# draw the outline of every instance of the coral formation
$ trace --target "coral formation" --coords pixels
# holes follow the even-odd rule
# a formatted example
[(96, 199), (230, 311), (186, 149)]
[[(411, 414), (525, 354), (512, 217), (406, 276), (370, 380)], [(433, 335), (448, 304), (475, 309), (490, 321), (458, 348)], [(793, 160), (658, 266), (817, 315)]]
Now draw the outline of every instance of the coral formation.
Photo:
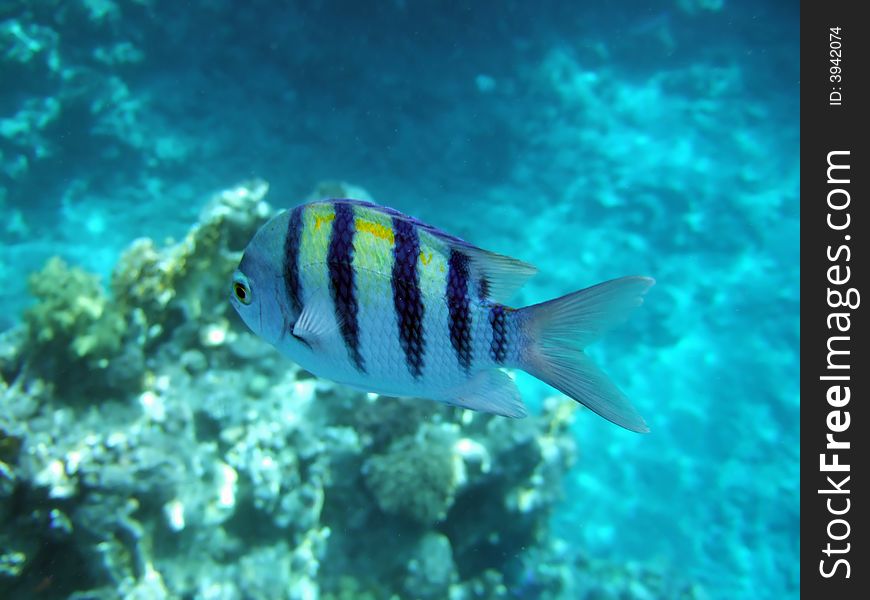
[(460, 458), (454, 449), (457, 437), (456, 427), (441, 425), (423, 425), (414, 436), (408, 436), (395, 440), (383, 454), (375, 454), (368, 459), (363, 468), (367, 484), (381, 509), (388, 513), (404, 515), (425, 526), (443, 520), (453, 502), (457, 486), (464, 477)]
[(225, 300), (227, 282), (249, 238), (270, 215), (272, 209), (263, 200), (269, 186), (262, 180), (253, 180), (216, 194), (207, 204), (198, 223), (192, 227), (182, 241), (158, 248), (152, 240), (145, 238), (138, 239), (123, 253), (112, 275), (112, 290), (119, 306), (125, 315), (143, 324), (148, 340), (162, 336), (167, 330), (185, 323), (202, 323), (226, 331), (227, 304)]
[[(58, 387), (59, 393), (72, 394), (113, 383), (125, 383), (131, 378), (120, 373), (123, 361), (119, 360), (122, 352), (126, 327), (122, 316), (106, 295), (96, 276), (77, 268), (70, 268), (64, 261), (55, 257), (46, 264), (42, 271), (32, 274), (28, 280), (30, 290), (36, 301), (24, 314), (27, 336), (26, 346), (22, 349), (27, 358), (27, 368), (44, 377)], [(82, 377), (82, 372), (90, 372), (94, 377)]]
[(58, 257), (48, 262), (42, 271), (33, 274), (28, 278), (30, 290), (38, 303), (26, 311), (25, 316), (33, 352), (37, 354), (48, 352), (50, 348), (59, 348), (65, 353), (62, 358), (74, 361), (87, 360), (93, 368), (100, 362), (105, 363), (119, 351), (124, 327), (121, 317), (110, 304), (96, 276), (77, 268), (71, 268)]

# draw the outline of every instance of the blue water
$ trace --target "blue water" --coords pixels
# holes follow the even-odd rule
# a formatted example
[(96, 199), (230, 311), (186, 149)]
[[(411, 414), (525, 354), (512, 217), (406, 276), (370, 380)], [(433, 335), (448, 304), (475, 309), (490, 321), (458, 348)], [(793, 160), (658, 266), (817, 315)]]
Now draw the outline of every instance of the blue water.
[[(645, 274), (658, 280), (641, 310), (591, 351), (642, 412), (653, 431), (637, 436), (584, 412), (574, 424), (581, 456), (565, 482), (565, 499), (551, 519), (554, 531), (591, 557), (627, 564), (650, 564), (701, 585), (710, 598), (797, 598), (799, 580), (798, 417), (799, 275), (798, 3), (707, 0), (602, 2), (445, 2), (402, 0), (378, 3), (191, 0), (78, 0), (69, 3), (11, 2), (0, 7), (0, 221), (2, 329), (12, 329), (29, 300), (25, 278), (54, 254), (105, 277), (133, 238), (183, 236), (212, 192), (255, 176), (270, 182), (269, 202), (281, 208), (296, 205), (322, 180), (343, 180), (365, 188), (373, 198), (479, 245), (536, 264), (541, 272), (525, 287), (515, 304), (539, 302), (619, 275)], [(518, 378), (525, 398), (533, 408), (554, 391), (522, 373)]]

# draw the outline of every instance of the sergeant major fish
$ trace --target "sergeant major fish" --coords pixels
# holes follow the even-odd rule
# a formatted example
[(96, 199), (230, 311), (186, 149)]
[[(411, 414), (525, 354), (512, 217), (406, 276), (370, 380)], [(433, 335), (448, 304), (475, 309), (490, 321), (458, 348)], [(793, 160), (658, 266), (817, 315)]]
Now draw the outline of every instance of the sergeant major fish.
[(632, 431), (648, 432), (646, 423), (619, 389), (590, 360), (583, 349), (642, 302), (642, 297), (655, 280), (638, 276), (615, 279), (549, 301), (517, 309), (504, 304), (537, 269), (514, 258), (487, 251), (395, 210), (359, 200), (314, 201), (276, 215), (253, 236), (233, 276), (230, 301), (250, 329), (311, 373), (365, 391), (388, 395), (428, 398), (448, 404), (510, 417), (523, 417), (527, 413), (515, 383), (501, 368), (522, 369), (611, 421)]

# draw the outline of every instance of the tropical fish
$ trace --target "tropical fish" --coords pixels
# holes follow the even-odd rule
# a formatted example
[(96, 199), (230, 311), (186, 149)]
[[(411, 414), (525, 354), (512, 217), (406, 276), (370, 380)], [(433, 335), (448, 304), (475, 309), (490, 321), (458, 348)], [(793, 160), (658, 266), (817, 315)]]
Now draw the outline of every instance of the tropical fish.
[(370, 393), (426, 398), (469, 409), (519, 418), (527, 413), (515, 383), (503, 368), (522, 369), (611, 421), (632, 431), (647, 432), (647, 425), (622, 392), (592, 363), (583, 349), (639, 305), (654, 279), (636, 276), (615, 279), (549, 301), (517, 309), (505, 304), (527, 279), (536, 273), (535, 267), (510, 257), (489, 252), (393, 209), (357, 200), (344, 199), (312, 202), (278, 214), (261, 227), (249, 243), (232, 280), (230, 301), (250, 329), (311, 373)]

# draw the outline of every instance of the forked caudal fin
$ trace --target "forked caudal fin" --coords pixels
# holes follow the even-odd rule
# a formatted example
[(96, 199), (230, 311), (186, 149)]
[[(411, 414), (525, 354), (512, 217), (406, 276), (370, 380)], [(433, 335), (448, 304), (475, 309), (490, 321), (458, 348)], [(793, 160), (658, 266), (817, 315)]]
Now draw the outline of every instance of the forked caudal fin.
[(632, 276), (609, 281), (548, 301), (521, 309), (520, 318), (529, 341), (524, 351), (521, 368), (579, 402), (606, 419), (629, 430), (643, 433), (650, 431), (644, 420), (623, 393), (592, 362), (583, 350), (613, 326), (625, 319), (633, 308), (641, 305), (643, 294), (654, 284), (654, 280), (648, 277)]

